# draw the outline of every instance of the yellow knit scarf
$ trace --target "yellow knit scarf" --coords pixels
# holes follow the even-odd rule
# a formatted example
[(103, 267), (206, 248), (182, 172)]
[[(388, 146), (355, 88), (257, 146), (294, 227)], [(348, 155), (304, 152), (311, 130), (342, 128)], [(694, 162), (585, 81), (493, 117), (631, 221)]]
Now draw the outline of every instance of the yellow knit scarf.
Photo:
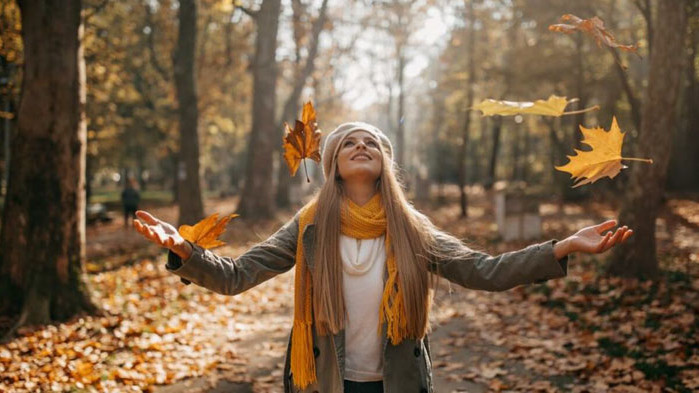
[[(364, 206), (358, 206), (349, 199), (345, 199), (348, 208), (341, 209), (341, 230), (344, 235), (360, 239), (375, 238), (385, 234), (385, 247), (387, 254), (388, 279), (385, 284), (381, 307), (379, 313), (380, 320), (378, 330), (380, 335), (382, 323), (387, 322), (387, 336), (394, 345), (400, 343), (408, 334), (402, 291), (387, 229), (386, 215), (383, 206), (380, 193), (376, 193)], [(316, 203), (310, 203), (303, 208), (300, 215), (295, 268), (294, 321), (293, 325), (290, 366), (294, 384), (302, 389), (316, 381), (316, 373), (312, 334), (313, 315), (312, 310), (312, 276), (305, 263), (302, 239), (304, 228), (315, 219)]]

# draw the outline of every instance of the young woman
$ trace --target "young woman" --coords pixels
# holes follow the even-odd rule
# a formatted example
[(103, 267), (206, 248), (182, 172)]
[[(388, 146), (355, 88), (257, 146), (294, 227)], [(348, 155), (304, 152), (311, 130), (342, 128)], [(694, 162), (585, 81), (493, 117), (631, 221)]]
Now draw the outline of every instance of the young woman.
[(277, 232), (236, 259), (217, 255), (183, 239), (174, 227), (143, 211), (136, 212), (141, 221), (133, 223), (137, 230), (150, 240), (169, 249), (167, 269), (183, 278), (221, 294), (236, 295), (295, 267), (294, 321), (287, 350), (284, 377), (285, 392), (433, 392), (430, 351), (427, 334), (432, 291), (438, 275), (467, 288), (501, 292), (516, 286), (567, 276), (567, 255), (573, 252), (600, 253), (625, 240), (633, 233), (625, 227), (602, 234), (616, 225), (613, 220), (583, 229), (560, 242), (555, 239), (496, 256), (472, 250), (456, 238), (438, 229), (407, 201), (396, 176), (392, 145), (382, 131), (370, 124), (352, 122), (342, 124), (325, 137), (322, 155), (323, 170), (326, 180), (314, 198)]

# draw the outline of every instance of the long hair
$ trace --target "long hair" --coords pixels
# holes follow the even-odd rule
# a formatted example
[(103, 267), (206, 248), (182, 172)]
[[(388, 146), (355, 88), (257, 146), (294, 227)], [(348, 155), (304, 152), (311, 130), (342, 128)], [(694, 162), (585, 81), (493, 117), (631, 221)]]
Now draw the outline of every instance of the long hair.
[[(430, 277), (428, 266), (432, 249), (434, 228), (429, 220), (414, 208), (407, 199), (400, 184), (393, 161), (386, 153), (385, 149), (379, 143), (382, 159), (382, 169), (376, 185), (380, 192), (387, 219), (387, 230), (390, 237), (390, 245), (394, 254), (405, 307), (408, 332), (417, 332), (417, 338), (422, 338), (429, 329), (428, 316), (431, 305), (436, 277)], [(338, 172), (337, 163), (337, 151), (335, 151), (326, 181), (313, 198), (317, 204), (315, 218), (316, 230), (314, 254), (315, 268), (313, 272), (313, 309), (316, 329), (321, 335), (336, 334), (344, 327), (346, 316), (342, 284), (342, 264), (340, 251), (341, 219), (341, 210), (343, 206), (343, 184)]]

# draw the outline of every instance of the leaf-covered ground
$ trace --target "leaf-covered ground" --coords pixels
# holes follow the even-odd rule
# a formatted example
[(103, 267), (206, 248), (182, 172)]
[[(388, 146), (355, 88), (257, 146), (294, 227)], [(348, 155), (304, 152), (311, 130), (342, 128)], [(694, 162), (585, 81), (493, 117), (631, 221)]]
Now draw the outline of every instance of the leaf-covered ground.
[[(499, 293), (471, 291), (443, 282), (438, 289), (431, 338), (437, 392), (527, 391), (618, 392), (664, 391), (691, 392), (699, 388), (699, 200), (685, 197), (671, 199), (658, 221), (661, 264), (666, 273), (658, 283), (602, 278), (601, 259), (576, 255), (571, 258), (568, 277)], [(150, 247), (132, 231), (125, 231), (120, 220), (88, 230), (89, 280), (97, 301), (104, 309), (104, 316), (84, 316), (62, 324), (23, 330), (18, 338), (0, 346), (0, 391), (44, 391), (281, 392), (281, 373), (292, 314), (293, 272), (286, 273), (238, 296), (225, 297), (191, 285), (186, 287), (164, 269), (164, 252)], [(472, 190), (469, 220), (459, 220), (456, 202), (437, 207), (419, 206), (441, 227), (494, 254), (517, 249), (535, 241), (502, 243), (498, 238), (489, 197), (480, 190)], [(544, 240), (554, 237), (559, 239), (581, 227), (615, 216), (615, 207), (592, 201), (581, 204), (542, 203)], [(216, 251), (223, 255), (238, 255), (273, 232), (293, 213), (287, 211), (274, 220), (257, 223), (233, 220), (223, 238), (229, 245)], [(234, 203), (231, 199), (208, 202), (207, 212), (231, 213)], [(151, 210), (159, 217), (174, 222), (175, 209), (170, 207)]]

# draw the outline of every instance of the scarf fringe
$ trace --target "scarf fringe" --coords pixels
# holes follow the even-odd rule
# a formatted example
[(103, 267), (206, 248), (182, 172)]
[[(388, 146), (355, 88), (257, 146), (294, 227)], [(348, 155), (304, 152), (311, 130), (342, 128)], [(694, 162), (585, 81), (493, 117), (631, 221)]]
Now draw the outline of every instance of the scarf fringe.
[[(401, 291), (394, 292), (393, 288), (397, 280), (397, 275), (389, 274), (382, 300), (382, 304), (379, 321), (379, 332), (383, 323), (387, 322), (387, 336), (393, 345), (401, 343), (404, 338), (408, 336), (407, 325), (407, 319), (405, 313), (403, 297)], [(399, 282), (397, 285), (400, 286)]]
[(291, 366), (291, 371), (294, 384), (300, 388), (303, 389), (312, 383), (316, 381), (316, 374), (314, 354), (312, 350), (312, 334), (311, 325), (305, 322), (299, 321), (294, 321), (292, 337)]

